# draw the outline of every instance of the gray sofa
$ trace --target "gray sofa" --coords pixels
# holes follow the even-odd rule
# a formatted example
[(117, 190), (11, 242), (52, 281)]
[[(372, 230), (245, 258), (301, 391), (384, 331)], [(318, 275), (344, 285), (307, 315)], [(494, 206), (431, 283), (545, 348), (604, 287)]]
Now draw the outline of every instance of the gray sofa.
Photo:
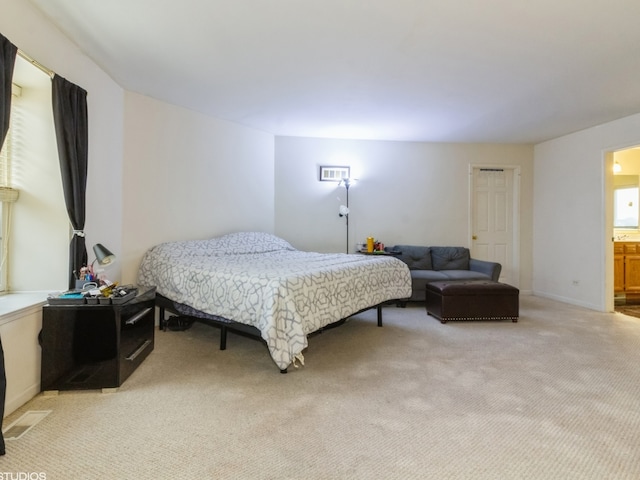
[(471, 258), (469, 249), (464, 247), (417, 246), (411, 245), (397, 245), (384, 249), (390, 252), (398, 252), (397, 257), (408, 265), (412, 280), (412, 295), (407, 301), (425, 301), (426, 295), (426, 284), (431, 282), (447, 280), (489, 280), (498, 281), (502, 267), (499, 263), (479, 260)]

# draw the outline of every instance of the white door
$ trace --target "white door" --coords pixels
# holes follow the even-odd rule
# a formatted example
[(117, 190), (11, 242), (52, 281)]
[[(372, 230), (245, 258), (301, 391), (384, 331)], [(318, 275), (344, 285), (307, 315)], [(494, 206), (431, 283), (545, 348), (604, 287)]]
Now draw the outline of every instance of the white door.
[(478, 259), (499, 262), (502, 266), (500, 281), (515, 286), (519, 286), (519, 223), (518, 219), (519, 203), (519, 167), (488, 167), (472, 166), (471, 171), (470, 191), (471, 205), (470, 211), (471, 249), (471, 256)]

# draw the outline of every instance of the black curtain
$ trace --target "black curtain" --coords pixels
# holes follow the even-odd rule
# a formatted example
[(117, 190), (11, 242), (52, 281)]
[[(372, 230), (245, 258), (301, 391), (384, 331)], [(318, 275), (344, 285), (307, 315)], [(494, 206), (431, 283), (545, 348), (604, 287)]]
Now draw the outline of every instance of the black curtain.
[(55, 128), (65, 201), (68, 214), (74, 233), (70, 244), (69, 265), (69, 288), (75, 288), (75, 280), (81, 268), (87, 264), (87, 253), (84, 234), (85, 216), (85, 198), (87, 174), (88, 140), (87, 91), (55, 74), (52, 81), (52, 97)]
[[(10, 42), (0, 33), (0, 149), (6, 137), (9, 126), (11, 103), (12, 77), (18, 48)], [(5, 444), (2, 432), (2, 420), (4, 416), (4, 412), (6, 395), (6, 377), (4, 356), (1, 339), (0, 340), (0, 455), (5, 455)]]
[(0, 86), (0, 148), (3, 144), (9, 127), (11, 104), (12, 79), (17, 51), (17, 47), (10, 42), (0, 33)]

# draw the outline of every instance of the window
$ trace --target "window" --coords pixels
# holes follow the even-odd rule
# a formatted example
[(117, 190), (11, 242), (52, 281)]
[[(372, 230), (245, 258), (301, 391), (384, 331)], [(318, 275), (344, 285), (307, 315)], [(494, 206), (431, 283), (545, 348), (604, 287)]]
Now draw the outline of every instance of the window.
[[(12, 96), (10, 135), (5, 143), (7, 149), (0, 166), (0, 287), (1, 293), (20, 292), (47, 292), (66, 289), (68, 285), (69, 242), (71, 233), (61, 180), (52, 110), (51, 77), (18, 54), (12, 81), (21, 87), (14, 92), (17, 96)], [(3, 188), (2, 184), (10, 185)]]
[(19, 191), (19, 199), (11, 205), (10, 232), (3, 232), (2, 236), (10, 239), (5, 265), (6, 273), (5, 292), (46, 292), (66, 289), (68, 285), (68, 256), (71, 231), (64, 201), (53, 119), (52, 108), (51, 77), (18, 54), (12, 81), (21, 87), (20, 96), (12, 98), (12, 147), (11, 176), (12, 188)]

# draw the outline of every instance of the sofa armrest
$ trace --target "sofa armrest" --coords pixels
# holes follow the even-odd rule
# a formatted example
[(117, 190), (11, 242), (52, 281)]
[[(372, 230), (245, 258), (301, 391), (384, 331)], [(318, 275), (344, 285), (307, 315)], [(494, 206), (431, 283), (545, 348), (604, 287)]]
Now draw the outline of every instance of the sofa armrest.
[(485, 274), (489, 276), (493, 281), (498, 281), (501, 271), (501, 264), (496, 262), (484, 261), (471, 258), (470, 260), (469, 267), (470, 270)]

